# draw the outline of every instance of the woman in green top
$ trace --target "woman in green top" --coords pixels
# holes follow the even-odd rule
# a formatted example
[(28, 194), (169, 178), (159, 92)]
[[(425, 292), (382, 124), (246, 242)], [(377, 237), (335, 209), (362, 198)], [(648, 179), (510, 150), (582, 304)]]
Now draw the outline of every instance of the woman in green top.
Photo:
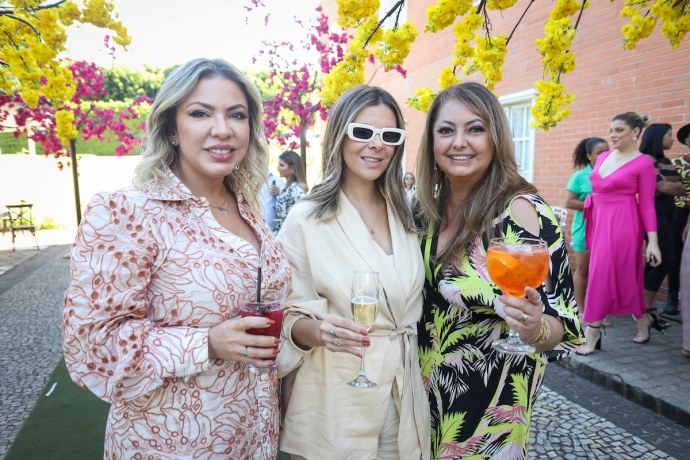
[(577, 146), (573, 154), (573, 161), (575, 168), (580, 168), (568, 179), (566, 207), (575, 210), (575, 213), (571, 228), (572, 246), (575, 252), (576, 264), (573, 276), (575, 289), (575, 297), (581, 320), (584, 309), (584, 305), (587, 286), (590, 254), (585, 247), (585, 223), (583, 219), (582, 212), (585, 198), (592, 193), (592, 189), (589, 176), (599, 154), (609, 149), (607, 142), (600, 137), (584, 138)]

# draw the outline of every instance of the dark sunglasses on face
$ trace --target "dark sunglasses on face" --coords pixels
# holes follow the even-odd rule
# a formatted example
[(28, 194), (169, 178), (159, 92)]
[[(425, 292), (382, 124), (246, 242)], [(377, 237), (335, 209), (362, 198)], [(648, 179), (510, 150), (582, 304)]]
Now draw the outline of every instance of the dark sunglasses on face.
[(376, 134), (379, 134), (383, 144), (396, 146), (402, 144), (405, 138), (405, 130), (397, 128), (376, 128), (368, 124), (356, 123), (350, 123), (348, 126), (348, 136), (351, 140), (361, 142), (368, 142), (373, 139)]

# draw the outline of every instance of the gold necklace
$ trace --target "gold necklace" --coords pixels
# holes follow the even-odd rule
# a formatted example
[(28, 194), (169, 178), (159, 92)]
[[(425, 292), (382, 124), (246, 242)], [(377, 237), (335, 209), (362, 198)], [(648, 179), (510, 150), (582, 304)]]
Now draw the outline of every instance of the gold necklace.
[(227, 215), (229, 215), (228, 208), (229, 207), (225, 206), (228, 200), (229, 196), (229, 195), (226, 190), (226, 195), (224, 201), (219, 206), (213, 205), (212, 205), (209, 200), (209, 206), (223, 212)]
[[(375, 210), (375, 216), (374, 221), (372, 225), (369, 225), (365, 219), (363, 214), (360, 210), (358, 206), (351, 200), (350, 200), (353, 205), (357, 211), (361, 218), (367, 228), (368, 232), (373, 236), (375, 233), (374, 228), (378, 220), (379, 213)], [(375, 206), (378, 208), (378, 205)]]
[(378, 213), (376, 213), (374, 221), (374, 222), (370, 227), (364, 219), (364, 218), (360, 213), (360, 216), (365, 224), (366, 227), (367, 225), (370, 235), (374, 236), (373, 235), (375, 234), (374, 227), (378, 219)]

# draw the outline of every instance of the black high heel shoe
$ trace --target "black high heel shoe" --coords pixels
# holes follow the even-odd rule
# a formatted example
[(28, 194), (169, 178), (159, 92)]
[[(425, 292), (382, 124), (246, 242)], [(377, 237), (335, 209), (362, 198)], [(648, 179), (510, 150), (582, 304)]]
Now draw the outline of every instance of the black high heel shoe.
[(652, 313), (656, 310), (654, 309), (649, 309), (643, 316), (640, 320), (645, 317), (647, 317), (650, 323), (647, 327), (647, 338), (643, 340), (637, 339), (637, 335), (634, 339), (633, 337), (633, 342), (640, 344), (645, 344), (649, 342), (651, 337), (651, 329), (653, 328), (663, 334), (664, 327), (660, 326), (659, 318)]
[(670, 323), (669, 323), (661, 317), (656, 307), (651, 309), (647, 309), (646, 313), (652, 321), (652, 327), (653, 327), (660, 332), (664, 329), (670, 328)]

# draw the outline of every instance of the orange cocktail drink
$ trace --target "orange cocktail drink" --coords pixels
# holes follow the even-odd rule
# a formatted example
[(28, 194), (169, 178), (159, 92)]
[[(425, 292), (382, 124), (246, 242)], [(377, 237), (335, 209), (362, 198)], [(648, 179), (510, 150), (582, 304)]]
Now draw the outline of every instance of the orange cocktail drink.
[(516, 244), (505, 244), (501, 246), (491, 246), (487, 252), (487, 268), (492, 279), (507, 295), (518, 297), (524, 296), (524, 288), (528, 286), (536, 289), (544, 281), (549, 269), (549, 258), (548, 249)]

